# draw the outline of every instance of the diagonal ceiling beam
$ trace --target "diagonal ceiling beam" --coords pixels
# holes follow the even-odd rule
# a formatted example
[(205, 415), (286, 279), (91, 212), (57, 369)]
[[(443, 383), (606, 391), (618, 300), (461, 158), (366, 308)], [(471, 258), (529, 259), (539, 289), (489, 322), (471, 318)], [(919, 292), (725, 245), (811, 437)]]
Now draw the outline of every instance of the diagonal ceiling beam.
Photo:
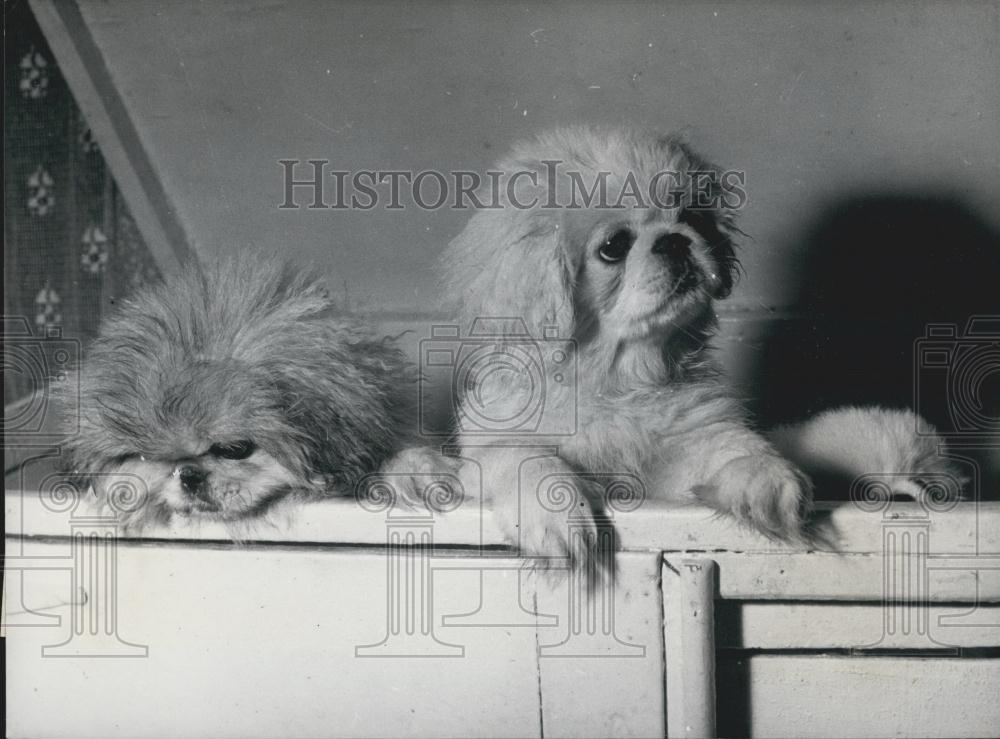
[(192, 251), (189, 238), (170, 201), (105, 63), (104, 58), (89, 29), (75, 0), (30, 0), (30, 5), (77, 103), (84, 115), (121, 192), (161, 272), (173, 271)]

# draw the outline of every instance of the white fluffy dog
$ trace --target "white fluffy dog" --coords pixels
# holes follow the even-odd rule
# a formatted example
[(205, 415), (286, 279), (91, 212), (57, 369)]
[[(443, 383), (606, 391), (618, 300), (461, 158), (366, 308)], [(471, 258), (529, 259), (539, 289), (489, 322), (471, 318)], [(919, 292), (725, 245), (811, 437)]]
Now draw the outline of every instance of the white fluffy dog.
[[(592, 522), (606, 504), (594, 477), (609, 474), (641, 480), (649, 497), (708, 505), (777, 540), (799, 540), (811, 497), (809, 479), (766, 438), (750, 428), (740, 403), (722, 378), (708, 346), (716, 324), (713, 302), (729, 295), (738, 268), (733, 243), (739, 192), (726, 192), (725, 178), (677, 138), (656, 138), (624, 131), (572, 128), (554, 131), (520, 145), (498, 166), (506, 175), (486, 197), (497, 206), (479, 210), (446, 250), (444, 264), (450, 295), (459, 299), (461, 320), (489, 326), (496, 361), (485, 371), (466, 373), (459, 415), (459, 438), (464, 454), (480, 464), (485, 494), (506, 534), (534, 557), (575, 556), (566, 534), (568, 520)], [(570, 507), (544, 500), (550, 481), (570, 479), (582, 493)], [(538, 343), (539, 371), (525, 371), (511, 353), (524, 341), (523, 326)], [(526, 407), (536, 400), (545, 405), (532, 422), (518, 425)], [(550, 358), (547, 354), (552, 336), (572, 340)], [(495, 425), (472, 422), (495, 418)]]

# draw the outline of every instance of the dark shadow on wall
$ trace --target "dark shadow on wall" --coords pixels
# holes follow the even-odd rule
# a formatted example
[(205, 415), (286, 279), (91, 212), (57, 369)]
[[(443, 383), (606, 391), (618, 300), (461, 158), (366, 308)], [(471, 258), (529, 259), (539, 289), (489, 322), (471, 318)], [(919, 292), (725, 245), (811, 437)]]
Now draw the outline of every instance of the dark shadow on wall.
[[(769, 336), (756, 371), (760, 417), (766, 421), (792, 419), (842, 404), (871, 404), (914, 408), (952, 439), (969, 439), (973, 431), (991, 431), (995, 447), (1000, 445), (1000, 234), (958, 199), (904, 194), (875, 194), (846, 198), (822, 211), (802, 239), (809, 249), (797, 279), (800, 289), (798, 302), (808, 319), (784, 334)], [(984, 467), (983, 498), (1000, 498), (1000, 452), (996, 448), (975, 453)], [(969, 324), (973, 316), (991, 316), (993, 320)]]

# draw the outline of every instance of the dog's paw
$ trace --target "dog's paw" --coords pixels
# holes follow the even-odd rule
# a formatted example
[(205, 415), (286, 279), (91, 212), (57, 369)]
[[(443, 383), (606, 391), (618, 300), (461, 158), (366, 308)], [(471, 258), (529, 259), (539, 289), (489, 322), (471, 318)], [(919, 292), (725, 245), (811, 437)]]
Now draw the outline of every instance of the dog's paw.
[(406, 509), (418, 514), (446, 512), (462, 502), (465, 495), (459, 477), (460, 461), (446, 456), (429, 447), (412, 447), (401, 451), (383, 463), (379, 471), (366, 480), (366, 495), (381, 494), (377, 486), (383, 486), (383, 491), (391, 491), (396, 509)]
[(499, 522), (504, 533), (526, 559), (528, 565), (556, 580), (573, 571), (591, 581), (600, 576), (601, 564), (608, 559), (601, 556), (600, 546), (610, 546), (606, 536), (602, 539), (591, 505), (593, 491), (587, 487), (592, 483), (570, 471), (560, 460), (538, 459), (522, 464), (517, 510), (508, 506)]
[(597, 541), (597, 528), (589, 505), (585, 503), (571, 511), (546, 509), (540, 506), (526, 506), (519, 520), (509, 522), (504, 533), (533, 567), (552, 572), (589, 567)]
[(525, 566), (547, 575), (549, 580), (558, 580), (572, 572), (594, 581), (612, 567), (615, 547), (613, 531), (610, 525), (599, 525), (593, 506), (602, 491), (588, 477), (577, 474), (564, 460), (552, 455), (537, 456), (537, 452), (518, 447), (495, 446), (478, 450), (475, 463), (463, 465), (463, 484), (473, 489), (478, 475), (485, 501), (491, 512), (492, 521), (507, 542), (517, 549), (525, 560)]
[(408, 475), (416, 477), (442, 475), (454, 475), (459, 467), (459, 460), (445, 456), (435, 449), (428, 447), (411, 447), (402, 450), (390, 458), (382, 466), (379, 472), (389, 475)]
[(802, 540), (804, 533), (804, 519), (811, 502), (811, 484), (804, 474), (787, 461), (773, 453), (734, 458), (716, 472), (706, 484), (696, 487), (694, 492), (698, 499), (710, 506), (726, 513), (770, 538), (789, 542)]

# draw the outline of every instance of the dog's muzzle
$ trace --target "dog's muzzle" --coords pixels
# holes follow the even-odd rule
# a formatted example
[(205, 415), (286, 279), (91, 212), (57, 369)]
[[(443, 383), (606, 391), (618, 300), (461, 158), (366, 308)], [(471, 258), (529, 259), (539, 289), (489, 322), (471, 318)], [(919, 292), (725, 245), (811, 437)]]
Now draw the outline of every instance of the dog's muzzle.
[(700, 283), (699, 268), (691, 252), (691, 239), (683, 234), (677, 233), (668, 233), (657, 238), (652, 247), (652, 253), (660, 257), (666, 262), (674, 283), (673, 292), (677, 294), (683, 294), (694, 288)]
[(199, 503), (199, 507), (217, 510), (219, 505), (211, 497), (208, 484), (208, 472), (201, 468), (194, 465), (180, 465), (174, 471), (174, 476), (178, 478), (183, 491)]

